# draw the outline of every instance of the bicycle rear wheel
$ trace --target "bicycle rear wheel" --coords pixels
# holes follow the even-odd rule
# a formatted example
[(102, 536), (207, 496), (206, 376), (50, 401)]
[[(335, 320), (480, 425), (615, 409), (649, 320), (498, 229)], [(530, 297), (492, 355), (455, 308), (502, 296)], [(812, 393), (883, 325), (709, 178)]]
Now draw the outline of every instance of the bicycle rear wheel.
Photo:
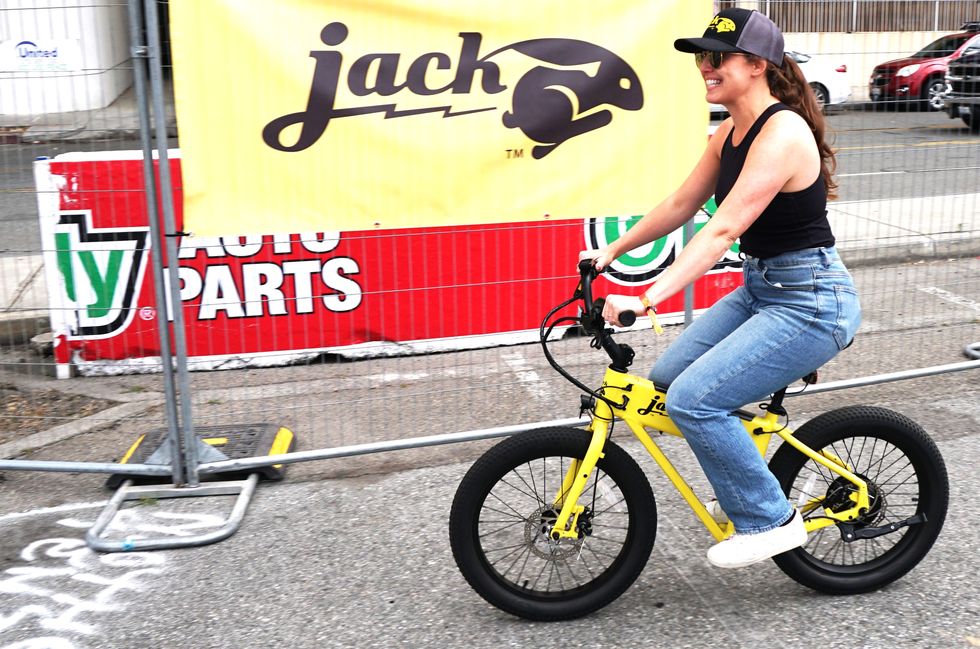
[[(854, 406), (825, 413), (805, 423), (794, 436), (814, 450), (825, 450), (839, 458), (869, 485), (869, 510), (856, 521), (853, 531), (880, 529), (893, 524), (903, 525), (881, 536), (846, 541), (839, 526), (825, 527), (811, 534), (806, 544), (800, 548), (774, 557), (776, 564), (794, 580), (816, 590), (832, 594), (855, 594), (877, 589), (902, 577), (925, 557), (940, 533), (948, 506), (948, 479), (944, 462), (934, 442), (920, 426), (901, 414), (878, 407)], [(841, 512), (853, 504), (849, 497), (856, 490), (851, 483), (785, 444), (775, 453), (769, 465), (790, 501), (804, 512), (804, 519), (823, 516), (825, 507)]]
[(476, 592), (493, 605), (512, 614), (532, 620), (549, 621), (568, 619), (591, 613), (613, 601), (631, 585), (643, 569), (653, 546), (656, 528), (656, 505), (648, 480), (633, 458), (618, 446), (609, 441), (578, 503), (586, 507), (577, 520), (578, 538), (553, 541), (548, 535), (562, 505), (559, 492), (572, 460), (584, 458), (592, 434), (575, 428), (553, 428), (521, 433), (499, 443), (478, 460), (465, 475), (454, 498), (449, 525), (451, 548), (461, 573)]

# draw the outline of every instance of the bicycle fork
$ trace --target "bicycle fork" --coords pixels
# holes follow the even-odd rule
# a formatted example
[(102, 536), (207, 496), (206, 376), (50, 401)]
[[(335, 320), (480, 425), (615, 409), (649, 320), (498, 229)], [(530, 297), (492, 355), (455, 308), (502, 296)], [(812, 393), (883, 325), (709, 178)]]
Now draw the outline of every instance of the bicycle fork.
[(604, 457), (603, 449), (609, 432), (609, 421), (594, 417), (591, 429), (592, 437), (584, 458), (580, 459), (573, 458), (570, 467), (565, 473), (561, 487), (553, 502), (554, 508), (561, 507), (550, 534), (551, 540), (556, 542), (562, 539), (579, 539), (579, 517), (585, 510), (585, 506), (578, 502), (599, 460)]

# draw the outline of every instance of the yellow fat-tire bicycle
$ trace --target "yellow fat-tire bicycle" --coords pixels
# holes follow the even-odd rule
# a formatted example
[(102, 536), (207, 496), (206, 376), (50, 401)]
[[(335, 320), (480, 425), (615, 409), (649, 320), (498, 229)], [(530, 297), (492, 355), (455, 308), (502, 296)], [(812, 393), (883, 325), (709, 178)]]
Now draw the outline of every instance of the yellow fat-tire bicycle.
[[(520, 617), (547, 622), (584, 616), (612, 602), (636, 580), (648, 561), (656, 537), (657, 509), (649, 480), (633, 458), (610, 438), (614, 421), (621, 420), (639, 440), (713, 537), (719, 541), (734, 532), (730, 523), (716, 521), (649, 434), (681, 435), (664, 408), (666, 388), (626, 372), (634, 355), (629, 346), (614, 341), (601, 316), (602, 300), (592, 300), (591, 284), (596, 272), (588, 261), (580, 263), (581, 280), (572, 298), (551, 310), (541, 325), (541, 343), (550, 365), (584, 392), (581, 405), (593, 415), (588, 429), (552, 428), (527, 431), (503, 440), (478, 459), (462, 479), (452, 505), (449, 528), (452, 551), (460, 571), (474, 590), (494, 606)], [(832, 594), (853, 594), (875, 590), (903, 576), (926, 556), (943, 526), (949, 497), (945, 464), (934, 442), (919, 425), (899, 413), (873, 406), (851, 406), (828, 412), (808, 421), (795, 432), (785, 427), (784, 387), (763, 404), (761, 415), (742, 410), (735, 412), (764, 455), (773, 434), (784, 440), (768, 463), (790, 502), (803, 514), (809, 537), (804, 546), (774, 557), (775, 563), (792, 579), (815, 590)], [(555, 325), (577, 323), (612, 360), (600, 389), (592, 390), (556, 364), (546, 345)], [(579, 317), (555, 317), (558, 312), (576, 302), (582, 303)]]

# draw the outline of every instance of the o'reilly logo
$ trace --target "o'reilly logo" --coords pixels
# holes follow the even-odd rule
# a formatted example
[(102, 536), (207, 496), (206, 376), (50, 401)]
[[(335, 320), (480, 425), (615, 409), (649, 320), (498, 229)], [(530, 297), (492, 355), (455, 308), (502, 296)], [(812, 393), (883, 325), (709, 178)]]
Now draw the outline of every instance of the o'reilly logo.
[(72, 328), (76, 337), (98, 337), (114, 335), (127, 326), (134, 314), (134, 300), (141, 283), (146, 264), (146, 244), (148, 228), (92, 228), (90, 211), (75, 213), (61, 213), (54, 235), (58, 270), (63, 280), (67, 300), (75, 305), (75, 324)]
[[(586, 41), (564, 38), (539, 38), (508, 44), (481, 55), (483, 34), (461, 31), (459, 53), (428, 52), (408, 62), (398, 53), (368, 53), (360, 55), (346, 68), (341, 50), (310, 51), (315, 67), (306, 109), (277, 117), (264, 126), (262, 137), (267, 146), (287, 153), (308, 149), (323, 136), (332, 120), (383, 112), (386, 119), (407, 117), (428, 113), (441, 113), (444, 119), (502, 108), (490, 96), (503, 95), (510, 88), (494, 58), (512, 51), (538, 62), (515, 81), (501, 122), (506, 128), (519, 129), (536, 144), (531, 151), (535, 160), (545, 157), (565, 141), (607, 125), (613, 121), (613, 108), (638, 111), (643, 105), (643, 93), (639, 79), (630, 65), (610, 50)], [(320, 39), (327, 46), (338, 47), (348, 38), (348, 27), (335, 21), (322, 28)], [(452, 96), (482, 91), (490, 105), (462, 110), (454, 109)], [(354, 97), (379, 97), (379, 102), (361, 106), (336, 106), (339, 86), (342, 82)], [(447, 94), (446, 103), (435, 107), (418, 107), (407, 95), (419, 97)], [(292, 143), (282, 142), (283, 131), (299, 124), (299, 137)], [(382, 100), (397, 94), (398, 101)], [(475, 78), (479, 77), (479, 87), (474, 90)]]
[[(606, 275), (613, 282), (622, 285), (647, 284), (669, 266), (681, 252), (684, 243), (682, 229), (678, 229), (668, 235), (620, 256), (610, 265)], [(587, 247), (591, 249), (601, 248), (617, 240), (637, 223), (643, 217), (633, 216), (628, 218), (614, 217), (591, 218), (585, 221), (585, 238)], [(709, 273), (713, 273), (739, 270), (742, 264), (739, 254), (739, 246), (736, 242), (713, 267)], [(695, 220), (695, 231), (699, 230), (715, 211), (716, 207), (713, 197), (704, 207)]]

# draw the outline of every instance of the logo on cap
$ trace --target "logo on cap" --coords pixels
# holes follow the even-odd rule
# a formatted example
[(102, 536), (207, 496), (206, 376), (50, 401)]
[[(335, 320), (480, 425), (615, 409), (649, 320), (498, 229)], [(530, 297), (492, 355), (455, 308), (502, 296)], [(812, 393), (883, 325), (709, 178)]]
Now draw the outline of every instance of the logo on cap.
[(708, 27), (708, 29), (713, 29), (718, 32), (735, 32), (737, 28), (733, 20), (716, 16), (711, 22)]

